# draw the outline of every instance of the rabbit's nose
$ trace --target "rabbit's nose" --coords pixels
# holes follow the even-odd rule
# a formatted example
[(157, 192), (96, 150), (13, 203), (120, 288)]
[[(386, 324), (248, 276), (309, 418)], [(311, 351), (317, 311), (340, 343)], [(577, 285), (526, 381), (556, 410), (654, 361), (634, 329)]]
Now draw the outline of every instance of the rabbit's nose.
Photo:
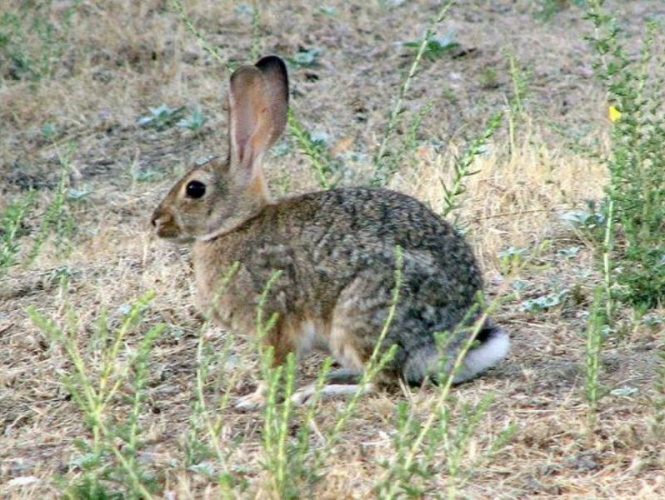
[(153, 227), (157, 227), (160, 222), (164, 219), (164, 215), (161, 210), (158, 209), (153, 212), (151, 219), (151, 224)]

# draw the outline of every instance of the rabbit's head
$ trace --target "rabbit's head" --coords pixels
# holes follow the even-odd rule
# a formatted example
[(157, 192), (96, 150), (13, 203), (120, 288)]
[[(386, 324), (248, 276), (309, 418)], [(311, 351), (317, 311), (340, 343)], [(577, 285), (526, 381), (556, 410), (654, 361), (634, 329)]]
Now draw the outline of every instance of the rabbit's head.
[(213, 160), (193, 168), (175, 184), (154, 212), (151, 221), (158, 236), (180, 242), (210, 239), (230, 231), (258, 213), (269, 201), (269, 195), (261, 169), (262, 157), (283, 132), (287, 121), (288, 103), (288, 78), (285, 63), (275, 55), (262, 58), (253, 66), (241, 66), (230, 77), (229, 102), (229, 155), (226, 161)]

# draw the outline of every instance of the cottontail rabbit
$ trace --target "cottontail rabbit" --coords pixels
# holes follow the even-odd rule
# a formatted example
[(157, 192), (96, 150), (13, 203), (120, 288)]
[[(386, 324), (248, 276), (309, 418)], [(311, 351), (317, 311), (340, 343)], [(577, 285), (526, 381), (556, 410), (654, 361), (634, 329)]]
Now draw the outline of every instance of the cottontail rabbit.
[[(288, 99), (288, 79), (285, 64), (276, 56), (263, 57), (255, 66), (241, 66), (230, 77), (229, 106), (229, 158), (225, 161), (213, 160), (191, 169), (169, 192), (151, 217), (158, 236), (179, 242), (193, 242), (193, 262), (201, 308), (213, 311), (215, 318), (224, 326), (243, 333), (256, 332), (257, 305), (269, 279), (277, 269), (282, 273), (271, 287), (262, 311), (265, 319), (277, 312), (277, 322), (262, 340), (274, 349), (274, 364), (282, 364), (290, 352), (300, 353), (314, 347), (328, 349), (345, 369), (338, 373), (360, 374), (370, 358), (390, 312), (395, 281), (396, 247), (401, 247), (403, 258), (402, 283), (396, 308), (382, 347), (399, 346), (395, 356), (381, 373), (378, 381), (402, 380), (416, 384), (437, 373), (442, 355), (435, 339), (437, 332), (455, 332), (443, 355), (455, 357), (469, 336), (469, 329), (457, 328), (474, 305), (476, 295), (482, 288), (482, 278), (470, 247), (454, 229), (420, 202), (404, 194), (383, 189), (347, 188), (311, 193), (274, 201), (270, 198), (261, 167), (263, 156), (283, 132), (287, 121)], [(455, 378), (455, 383), (471, 379), (506, 357), (509, 347), (509, 336), (487, 319)], [(262, 405), (266, 389), (262, 383), (256, 392), (238, 403), (242, 408)], [(323, 395), (355, 392), (356, 385), (331, 384), (324, 387)], [(221, 278), (235, 262), (240, 264), (236, 275), (220, 294), (217, 289)], [(311, 393), (305, 388), (295, 394), (296, 401), (303, 401)]]

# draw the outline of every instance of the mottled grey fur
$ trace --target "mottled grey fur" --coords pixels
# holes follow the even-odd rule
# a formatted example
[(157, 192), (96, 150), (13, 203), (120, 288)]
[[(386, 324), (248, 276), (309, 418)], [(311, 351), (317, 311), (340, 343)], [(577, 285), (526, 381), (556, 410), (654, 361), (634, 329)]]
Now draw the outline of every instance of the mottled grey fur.
[[(403, 249), (402, 284), (394, 317), (385, 340), (385, 346), (398, 345), (399, 350), (388, 369), (414, 383), (420, 382), (426, 373), (425, 359), (414, 365), (413, 361), (425, 350), (427, 359), (436, 349), (434, 334), (453, 330), (465, 316), (482, 286), (481, 276), (470, 248), (452, 227), (415, 199), (393, 191), (349, 188), (307, 194), (271, 205), (232, 232), (202, 244), (223, 247), (227, 266), (240, 261), (243, 278), (232, 282), (228, 294), (255, 299), (248, 309), (257, 306), (259, 297), (274, 271), (281, 270), (283, 275), (272, 287), (264, 314), (266, 318), (277, 312), (280, 318), (309, 316), (312, 312), (325, 323), (331, 322), (334, 309), (346, 301), (345, 313), (334, 318), (337, 325), (356, 338), (363, 357), (369, 357), (388, 316), (395, 284), (396, 245)], [(460, 336), (449, 347), (455, 349), (464, 341)], [(243, 288), (249, 284), (252, 293)]]

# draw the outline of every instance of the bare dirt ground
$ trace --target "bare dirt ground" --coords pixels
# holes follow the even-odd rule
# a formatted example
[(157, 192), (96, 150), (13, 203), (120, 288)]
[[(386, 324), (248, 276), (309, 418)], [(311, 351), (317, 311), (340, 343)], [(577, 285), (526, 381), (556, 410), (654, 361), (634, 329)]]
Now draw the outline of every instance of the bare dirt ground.
[[(526, 117), (511, 151), (505, 126), (477, 162), (457, 217), (485, 269), (489, 296), (517, 295), (502, 306), (496, 319), (510, 331), (513, 343), (510, 358), (483, 378), (455, 389), (455, 398), (472, 404), (491, 394), (496, 398), (471, 443), (469, 461), (502, 429), (513, 422), (518, 432), (496, 458), (474, 471), (462, 494), (469, 498), (579, 497), (604, 498), (665, 498), (665, 449), (652, 431), (654, 383), (664, 340), (661, 322), (646, 323), (626, 309), (617, 313), (616, 330), (603, 351), (601, 384), (611, 392), (600, 402), (597, 429), (588, 433), (584, 385), (585, 331), (593, 290), (600, 280), (592, 244), (583, 234), (565, 225), (559, 217), (601, 196), (606, 173), (591, 152), (607, 142), (607, 102), (594, 77), (590, 50), (583, 37), (591, 32), (582, 10), (572, 5), (544, 21), (539, 1), (471, 1), (455, 6), (436, 33), (454, 36), (459, 45), (451, 54), (424, 61), (404, 103), (408, 114), (432, 104), (417, 137), (418, 147), (390, 184), (441, 209), (440, 179), (449, 176), (448, 159), (468, 138), (478, 135), (490, 113), (505, 110), (514, 91), (509, 62), (512, 56), (527, 77)], [(183, 465), (183, 449), (192, 411), (196, 345), (201, 319), (195, 309), (188, 250), (154, 240), (147, 225), (151, 211), (178, 176), (196, 159), (226, 153), (224, 94), (229, 72), (203, 49), (168, 2), (81, 2), (58, 47), (49, 76), (36, 81), (20, 80), (16, 63), (0, 59), (0, 210), (36, 188), (38, 210), (27, 220), (19, 258), (27, 255), (58, 182), (60, 158), (66, 154), (71, 161), (70, 188), (88, 195), (67, 205), (77, 225), (68, 247), (50, 239), (30, 266), (14, 266), (0, 284), (0, 495), (7, 497), (58, 496), (57, 475), (75, 474), (76, 439), (87, 436), (86, 423), (61, 382), (70, 365), (26, 316), (31, 305), (62, 324), (69, 304), (81, 315), (81, 345), (103, 310), (113, 317), (149, 289), (158, 293), (148, 312), (148, 323), (169, 325), (152, 354), (148, 410), (142, 418), (147, 459), (158, 473), (163, 490), (183, 497), (216, 496), (215, 484)], [(316, 66), (291, 65), (292, 107), (307, 128), (325, 138), (333, 152), (346, 166), (342, 184), (364, 183), (393, 103), (413, 55), (402, 43), (419, 39), (438, 9), (437, 2), (278, 2), (262, 2), (258, 27), (242, 3), (202, 0), (184, 3), (192, 22), (228, 62), (249, 62), (253, 42), (260, 53), (294, 58), (299, 52), (320, 50)], [(311, 495), (323, 498), (372, 497), (375, 480), (384, 472), (379, 461), (390, 457), (396, 404), (408, 396), (398, 391), (365, 398)], [(238, 468), (249, 486), (239, 496), (266, 496), (261, 467), (261, 415), (228, 409), (225, 417)], [(292, 138), (286, 137), (265, 163), (274, 196), (318, 188), (315, 174)], [(665, 22), (665, 5), (660, 1), (609, 2), (636, 51), (647, 18)], [(208, 121), (196, 133), (173, 125), (161, 130), (137, 126), (138, 119), (160, 105), (201, 109)], [(256, 383), (252, 351), (238, 347), (243, 373), (233, 395), (246, 394)], [(333, 425), (345, 402), (336, 399), (321, 405), (317, 425), (324, 430)], [(566, 291), (561, 303), (541, 312), (528, 311), (525, 301)], [(523, 249), (525, 263), (510, 273), (498, 255), (510, 248)], [(74, 2), (57, 1), (43, 14), (57, 24)], [(444, 471), (431, 481), (431, 497), (444, 490), (447, 477)], [(26, 34), (25, 51), (40, 49), (40, 39)], [(222, 347), (227, 333), (213, 328), (208, 335)], [(434, 394), (425, 388), (409, 396), (426, 403)], [(70, 276), (66, 293), (59, 288), (58, 274)], [(11, 480), (30, 476), (38, 479), (24, 487)], [(18, 11), (20, 2), (9, 1), (8, 11)], [(318, 357), (306, 363), (311, 373)]]

